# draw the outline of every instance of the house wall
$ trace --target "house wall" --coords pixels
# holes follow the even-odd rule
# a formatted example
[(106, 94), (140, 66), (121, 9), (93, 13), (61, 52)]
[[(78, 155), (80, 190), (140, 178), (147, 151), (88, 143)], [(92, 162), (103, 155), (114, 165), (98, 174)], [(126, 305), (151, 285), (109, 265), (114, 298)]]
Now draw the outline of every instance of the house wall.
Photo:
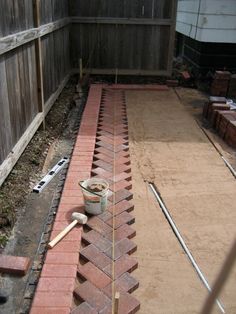
[(230, 43), (236, 43), (236, 0), (178, 0), (177, 19), (177, 23), (176, 28), (177, 32), (184, 34), (184, 35), (201, 42)]

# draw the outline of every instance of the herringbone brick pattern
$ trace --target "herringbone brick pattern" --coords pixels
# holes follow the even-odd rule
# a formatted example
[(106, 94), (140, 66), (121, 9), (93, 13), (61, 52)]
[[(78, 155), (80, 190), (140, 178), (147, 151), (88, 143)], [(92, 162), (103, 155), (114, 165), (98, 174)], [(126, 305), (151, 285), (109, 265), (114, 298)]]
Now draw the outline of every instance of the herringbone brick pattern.
[(109, 206), (107, 211), (100, 215), (90, 218), (87, 225), (90, 230), (84, 230), (82, 236), (82, 240), (85, 246), (80, 253), (80, 264), (78, 268), (78, 277), (83, 280), (74, 291), (75, 298), (82, 303), (75, 309), (73, 313), (87, 313), (87, 308), (94, 313), (112, 313), (113, 294), (118, 291), (120, 292), (119, 313), (126, 314), (134, 313), (139, 310), (140, 304), (130, 293), (137, 289), (138, 283), (136, 279), (130, 274), (137, 266), (137, 261), (129, 256), (137, 249), (135, 242), (129, 240), (135, 236), (135, 231), (130, 225), (134, 223), (134, 217), (131, 212), (134, 208), (130, 201), (133, 197), (131, 190), (132, 186), (131, 179), (131, 169), (129, 156), (128, 135), (128, 126), (126, 114), (125, 99), (124, 92), (106, 89), (103, 92), (98, 123), (97, 134), (91, 175), (106, 179), (109, 182), (111, 194), (109, 198)]

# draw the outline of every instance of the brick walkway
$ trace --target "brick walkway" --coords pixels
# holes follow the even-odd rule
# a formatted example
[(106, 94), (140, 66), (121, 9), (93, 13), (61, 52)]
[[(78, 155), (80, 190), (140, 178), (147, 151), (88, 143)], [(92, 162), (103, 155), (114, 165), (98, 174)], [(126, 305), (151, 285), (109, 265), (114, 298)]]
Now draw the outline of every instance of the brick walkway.
[(131, 187), (131, 173), (128, 142), (128, 128), (126, 114), (125, 97), (123, 89), (166, 90), (166, 86), (151, 85), (147, 86), (128, 85), (117, 85), (110, 87), (102, 85), (92, 85), (89, 94), (80, 129), (74, 149), (63, 191), (51, 236), (51, 240), (62, 230), (66, 227), (71, 220), (71, 214), (75, 211), (84, 213), (84, 205), (81, 191), (77, 182), (93, 176), (108, 179), (113, 194), (109, 199), (109, 207), (106, 212), (98, 216), (90, 217), (84, 231), (81, 226), (76, 227), (58, 244), (52, 250), (48, 251), (31, 309), (31, 314), (52, 313), (58, 314), (79, 313), (112, 313), (112, 296), (115, 291), (120, 291), (119, 314), (134, 313), (138, 311), (140, 307), (139, 301), (130, 294), (139, 286), (137, 280), (129, 274), (137, 267), (137, 261), (129, 255), (137, 249), (135, 244), (131, 239), (136, 235), (135, 230), (129, 225), (134, 222), (134, 218), (130, 213), (133, 209)]

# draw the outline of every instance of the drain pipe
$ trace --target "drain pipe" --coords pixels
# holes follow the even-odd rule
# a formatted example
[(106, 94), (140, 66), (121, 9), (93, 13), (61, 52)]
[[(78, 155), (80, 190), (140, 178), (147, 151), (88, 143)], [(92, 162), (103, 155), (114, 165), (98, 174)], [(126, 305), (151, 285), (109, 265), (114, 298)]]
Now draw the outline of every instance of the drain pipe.
[[(154, 184), (149, 182), (149, 185), (158, 202), (166, 217), (180, 243), (183, 248), (189, 259), (196, 271), (198, 275), (207, 289), (211, 294), (212, 290), (208, 282), (201, 271), (193, 257), (187, 246), (184, 241), (170, 214), (158, 192)], [(222, 313), (226, 313), (221, 302), (217, 299), (216, 298), (216, 302)]]

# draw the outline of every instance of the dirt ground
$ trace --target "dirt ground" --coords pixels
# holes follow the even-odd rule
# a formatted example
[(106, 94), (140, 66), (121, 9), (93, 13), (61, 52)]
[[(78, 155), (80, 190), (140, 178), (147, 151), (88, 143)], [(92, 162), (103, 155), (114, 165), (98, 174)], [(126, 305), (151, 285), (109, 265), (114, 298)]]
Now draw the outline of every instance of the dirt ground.
[[(195, 120), (200, 118), (200, 109), (199, 100), (194, 104), (188, 99), (197, 100), (195, 96), (185, 100), (184, 104), (180, 102), (181, 92), (177, 95), (175, 91), (171, 89), (166, 92), (126, 92), (129, 128), (136, 226), (137, 236), (135, 240), (138, 246), (136, 256), (139, 262), (139, 267), (134, 275), (140, 281), (140, 287), (134, 294), (141, 302), (141, 314), (185, 314), (200, 313), (201, 308), (208, 293), (193, 268), (165, 218), (153, 195), (148, 188), (146, 181), (154, 182), (162, 196), (173, 218), (192, 254), (211, 286), (235, 237), (236, 213), (236, 181), (224, 164), (220, 156), (199, 127)], [(235, 285), (236, 271), (235, 268), (221, 296), (221, 300), (226, 309), (226, 313), (236, 313)], [(220, 313), (219, 309), (215, 306), (214, 313)]]
[(5, 246), (13, 228), (26, 203), (27, 197), (42, 175), (41, 171), (46, 172), (47, 165), (43, 165), (48, 154), (50, 147), (55, 146), (60, 136), (68, 123), (67, 116), (74, 105), (73, 100), (76, 79), (72, 78), (49, 113), (46, 118), (46, 128), (45, 130), (41, 127), (36, 133), (5, 182), (0, 188), (0, 248)]
[[(42, 255), (41, 248), (39, 252), (37, 251), (41, 240), (42, 235), (45, 230), (45, 225), (48, 224), (48, 217), (50, 209), (58, 191), (58, 185), (60, 185), (61, 171), (40, 194), (32, 193), (32, 189), (36, 184), (59, 160), (65, 156), (69, 157), (74, 143), (73, 137), (77, 129), (81, 113), (81, 104), (86, 100), (76, 94), (77, 101), (74, 103), (73, 99), (75, 96), (75, 85), (72, 80), (64, 90), (47, 117), (46, 122), (46, 131), (40, 130), (38, 131), (22, 156), (11, 174), (0, 191), (1, 199), (0, 204), (1, 206), (0, 215), (5, 215), (14, 219), (0, 229), (3, 238), (8, 240), (2, 254), (30, 257), (31, 265), (40, 260), (39, 255)], [(32, 287), (37, 280), (36, 276), (29, 270), (24, 277), (18, 277), (2, 274), (0, 277), (0, 291), (8, 296), (8, 301), (4, 304), (0, 304), (0, 313), (7, 314), (11, 313), (14, 314), (19, 312), (22, 305), (25, 291), (28, 282), (30, 282)], [(1, 242), (2, 246), (6, 243)]]

